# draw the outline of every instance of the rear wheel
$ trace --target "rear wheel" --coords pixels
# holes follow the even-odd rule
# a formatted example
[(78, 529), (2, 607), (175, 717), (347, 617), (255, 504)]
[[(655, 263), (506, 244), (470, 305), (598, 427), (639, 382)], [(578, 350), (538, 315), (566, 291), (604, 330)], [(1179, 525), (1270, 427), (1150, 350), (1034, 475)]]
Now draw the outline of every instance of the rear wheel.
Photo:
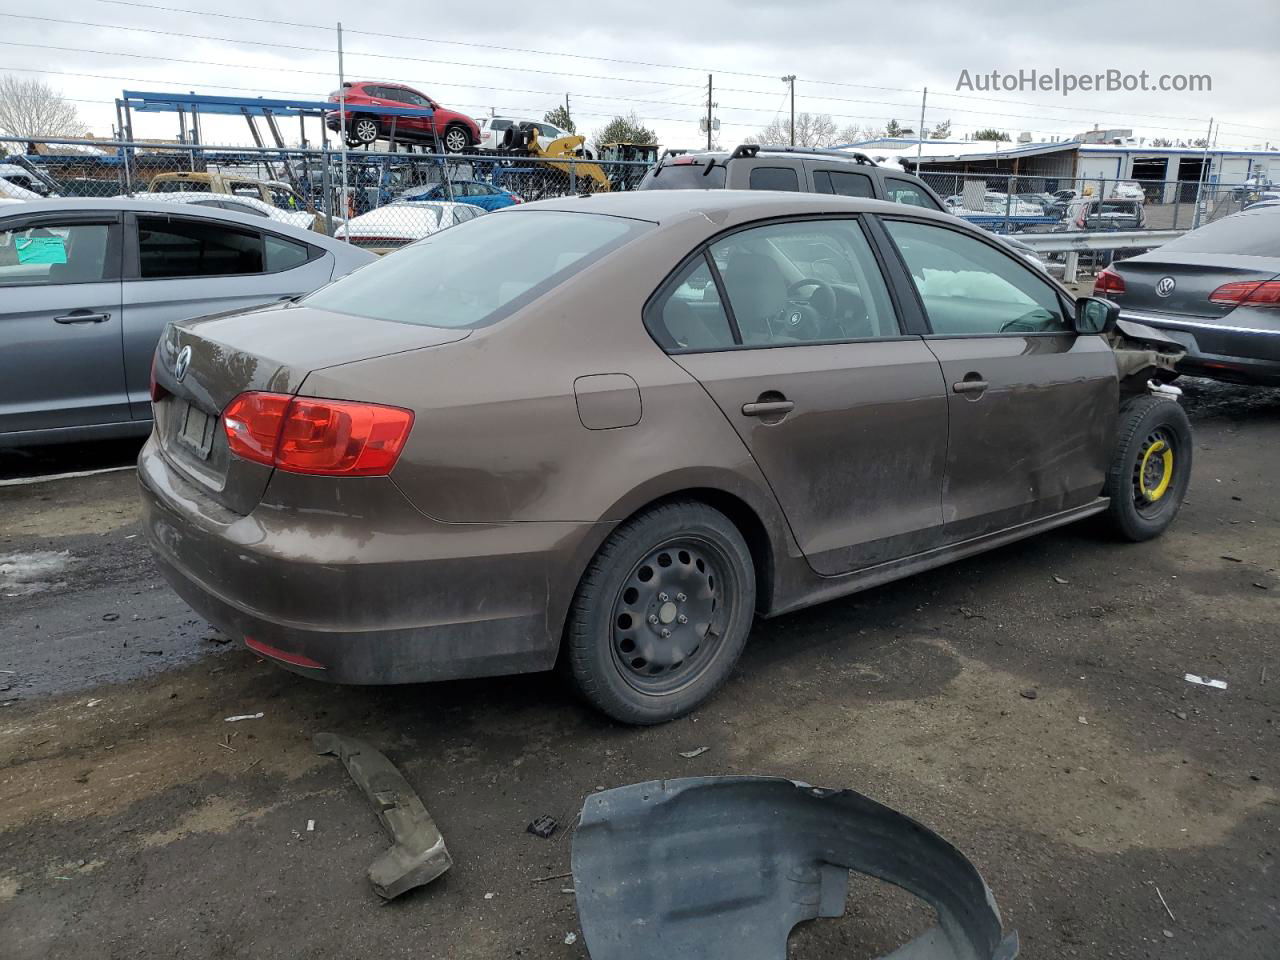
[(1105, 493), (1110, 497), (1110, 518), (1117, 532), (1126, 539), (1138, 542), (1163, 534), (1177, 515), (1189, 484), (1192, 461), (1191, 429), (1186, 413), (1176, 401), (1152, 396), (1141, 396), (1122, 406), (1117, 446), (1109, 472)]
[(630, 520), (611, 535), (589, 565), (575, 597), (566, 632), (566, 666), (579, 690), (592, 704), (616, 720), (643, 725), (660, 723), (688, 713), (712, 695), (728, 678), (750, 632), (755, 602), (755, 573), (750, 552), (740, 532), (724, 515), (700, 502), (681, 502), (656, 507)]

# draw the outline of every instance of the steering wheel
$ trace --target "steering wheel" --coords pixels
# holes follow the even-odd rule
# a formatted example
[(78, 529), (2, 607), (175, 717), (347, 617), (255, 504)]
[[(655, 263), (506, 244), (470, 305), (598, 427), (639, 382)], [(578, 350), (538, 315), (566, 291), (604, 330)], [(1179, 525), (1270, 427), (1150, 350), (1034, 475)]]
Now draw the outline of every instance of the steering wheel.
[[(836, 313), (837, 303), (834, 291), (828, 283), (822, 280), (814, 278), (803, 278), (788, 285), (786, 293), (789, 303), (812, 306), (824, 320), (831, 320)], [(803, 300), (798, 299), (799, 291), (808, 286), (814, 287), (813, 291)]]

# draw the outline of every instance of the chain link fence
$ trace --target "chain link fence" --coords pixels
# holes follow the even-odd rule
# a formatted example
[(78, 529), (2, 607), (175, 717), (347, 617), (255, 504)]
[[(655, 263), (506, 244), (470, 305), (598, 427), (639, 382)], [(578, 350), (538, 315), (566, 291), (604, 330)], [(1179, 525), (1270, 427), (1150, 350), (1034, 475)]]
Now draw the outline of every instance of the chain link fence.
[(1165, 181), (1029, 176), (924, 170), (920, 175), (943, 199), (950, 212), (999, 233), (1034, 233), (1068, 231), (1188, 230), (1239, 211), (1254, 203), (1280, 196), (1280, 187), (1259, 181), (1227, 184), (1209, 181)]
[(648, 161), (622, 158), (605, 149), (599, 157), (540, 155), (521, 153), (453, 154), (240, 147), (109, 141), (0, 139), (0, 199), (31, 199), (42, 196), (99, 198), (129, 196), (217, 207), (262, 216), (321, 232), (379, 251), (404, 245), (447, 226), (518, 203), (563, 196), (635, 189), (651, 165)]

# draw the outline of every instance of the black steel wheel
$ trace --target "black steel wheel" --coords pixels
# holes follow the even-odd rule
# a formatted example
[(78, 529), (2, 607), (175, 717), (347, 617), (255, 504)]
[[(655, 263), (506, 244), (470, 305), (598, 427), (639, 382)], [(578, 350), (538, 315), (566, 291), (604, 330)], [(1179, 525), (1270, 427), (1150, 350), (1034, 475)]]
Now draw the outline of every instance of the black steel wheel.
[(615, 719), (634, 724), (655, 724), (683, 715), (712, 695), (727, 679), (745, 643), (754, 613), (755, 575), (751, 554), (740, 532), (726, 516), (707, 505), (694, 501), (660, 505), (629, 520), (609, 537), (586, 570), (575, 597), (566, 631), (566, 666), (579, 690), (590, 702)]
[(1105, 493), (1110, 497), (1110, 518), (1115, 529), (1125, 540), (1142, 541), (1162, 534), (1177, 515), (1189, 485), (1192, 460), (1192, 441), (1190, 425), (1185, 412), (1177, 402), (1170, 399), (1147, 395), (1132, 399), (1122, 408), (1116, 448), (1108, 475)]
[(714, 658), (728, 618), (722, 594), (729, 577), (726, 572), (730, 560), (717, 545), (701, 538), (674, 537), (658, 545), (636, 564), (617, 592), (614, 607), (612, 652), (617, 667), (626, 681), (641, 692), (663, 695), (686, 688)]

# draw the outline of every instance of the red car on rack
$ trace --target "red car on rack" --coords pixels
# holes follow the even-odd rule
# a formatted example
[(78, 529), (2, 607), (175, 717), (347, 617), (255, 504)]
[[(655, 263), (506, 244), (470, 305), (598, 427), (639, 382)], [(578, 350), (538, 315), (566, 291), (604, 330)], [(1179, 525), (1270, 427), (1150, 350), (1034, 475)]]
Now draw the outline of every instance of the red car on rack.
[[(436, 136), (446, 153), (462, 153), (480, 143), (480, 126), (469, 116), (443, 107), (422, 93), (404, 85), (378, 81), (344, 82), (343, 90), (330, 93), (328, 102), (339, 103), (345, 99), (345, 117), (347, 138), (351, 144), (367, 145), (390, 136), (394, 118), (396, 139), (433, 144)], [(428, 109), (435, 111), (432, 116), (394, 116), (379, 112), (380, 107)], [(326, 114), (326, 125), (331, 131), (341, 130), (341, 111), (336, 110)]]

